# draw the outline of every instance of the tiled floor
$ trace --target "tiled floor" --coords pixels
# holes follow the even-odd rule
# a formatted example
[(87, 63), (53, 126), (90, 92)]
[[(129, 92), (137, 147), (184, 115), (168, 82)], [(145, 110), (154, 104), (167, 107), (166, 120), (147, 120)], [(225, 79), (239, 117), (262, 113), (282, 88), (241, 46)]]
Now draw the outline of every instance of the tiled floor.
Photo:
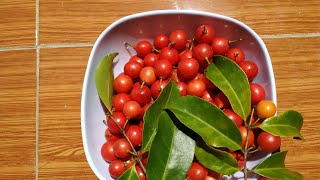
[(179, 0), (126, 0), (122, 1), (110, 0), (1, 0), (0, 5), (0, 134), (0, 179), (97, 179), (94, 175), (86, 161), (82, 145), (80, 123), (80, 100), (83, 78), (89, 54), (94, 42), (103, 29), (119, 18), (133, 13), (161, 9), (193, 9), (217, 13), (229, 16), (239, 20), (253, 28), (264, 40), (269, 50), (274, 69), (277, 86), (278, 108), (280, 112), (292, 108), (301, 112), (306, 120), (302, 132), (306, 140), (302, 141), (283, 140), (283, 150), (290, 150), (286, 161), (288, 168), (301, 172), (308, 179), (320, 179), (318, 171), (320, 167), (320, 135), (319, 131), (320, 125), (320, 53), (318, 49), (320, 45), (320, 2), (316, 0), (302, 1), (297, 0), (289, 1), (244, 1), (228, 0), (224, 1), (202, 0), (197, 1)]

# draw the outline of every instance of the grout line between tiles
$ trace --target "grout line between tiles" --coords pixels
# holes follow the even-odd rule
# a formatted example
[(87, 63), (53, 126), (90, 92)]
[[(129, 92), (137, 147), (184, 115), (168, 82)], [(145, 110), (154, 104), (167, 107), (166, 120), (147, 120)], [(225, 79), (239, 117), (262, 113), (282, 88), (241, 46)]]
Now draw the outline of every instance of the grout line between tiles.
[(35, 170), (36, 171), (35, 175), (35, 179), (38, 180), (39, 176), (39, 95), (40, 75), (39, 73), (40, 69), (39, 64), (40, 66), (40, 53), (39, 40), (39, 0), (36, 0), (36, 33), (35, 31), (36, 37), (35, 36), (36, 42), (35, 41), (36, 52), (36, 157), (35, 161), (36, 165)]
[(36, 46), (18, 46), (14, 47), (2, 47), (0, 48), (0, 52), (3, 51), (8, 51), (23, 50), (27, 50), (36, 49)]
[(260, 35), (260, 37), (265, 39), (280, 38), (298, 38), (313, 37), (320, 37), (320, 33), (301, 33), (299, 34), (283, 34), (267, 35)]
[(87, 43), (69, 43), (71, 44), (66, 43), (50, 44), (41, 44), (40, 43), (39, 48), (56, 48), (71, 47), (89, 47), (94, 45), (94, 43), (90, 43), (91, 42)]

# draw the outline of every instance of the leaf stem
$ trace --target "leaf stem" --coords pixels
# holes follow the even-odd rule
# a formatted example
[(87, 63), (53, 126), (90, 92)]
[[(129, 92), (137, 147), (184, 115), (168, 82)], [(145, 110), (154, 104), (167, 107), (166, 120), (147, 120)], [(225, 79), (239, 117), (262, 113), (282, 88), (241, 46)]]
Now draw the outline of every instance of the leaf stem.
[[(131, 142), (126, 134), (124, 129), (120, 127), (120, 126), (115, 120), (113, 117), (114, 116), (109, 116), (116, 125), (120, 130), (120, 131), (126, 139), (128, 142), (133, 151), (131, 154), (133, 154), (138, 155), (138, 154)], [(145, 174), (146, 174), (146, 170), (143, 164), (140, 159), (141, 158), (137, 158), (137, 160), (141, 168), (144, 173)]]
[(249, 151), (248, 148), (248, 142), (250, 134), (251, 128), (251, 124), (253, 116), (254, 110), (254, 108), (253, 108), (251, 113), (250, 118), (249, 124), (246, 124), (247, 130), (247, 134), (245, 143), (244, 154), (244, 180), (247, 180), (248, 178), (247, 160), (247, 156)]

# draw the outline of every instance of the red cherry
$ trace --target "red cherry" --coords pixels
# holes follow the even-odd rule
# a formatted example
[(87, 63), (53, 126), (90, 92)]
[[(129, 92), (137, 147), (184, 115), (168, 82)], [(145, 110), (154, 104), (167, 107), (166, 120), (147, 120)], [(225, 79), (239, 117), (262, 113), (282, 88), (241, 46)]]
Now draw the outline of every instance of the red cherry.
[(124, 162), (119, 160), (116, 160), (112, 161), (109, 165), (109, 172), (112, 178), (116, 179), (122, 175), (126, 170), (126, 168)]
[(140, 63), (143, 68), (144, 66), (144, 60), (141, 58), (135, 55), (133, 56), (128, 60), (130, 61), (134, 61)]
[(172, 47), (178, 50), (184, 49), (186, 45), (187, 41), (187, 37), (186, 33), (182, 30), (176, 30), (172, 32), (171, 33), (169, 37), (169, 40), (171, 44), (171, 48)]
[(161, 79), (166, 79), (170, 77), (172, 73), (172, 65), (170, 61), (165, 59), (162, 59), (160, 60), (155, 63), (154, 70), (157, 77)]
[(205, 180), (205, 179), (208, 174), (208, 169), (201, 164), (197, 162), (193, 162), (189, 171), (187, 175), (188, 180)]
[(187, 86), (187, 94), (195, 96), (200, 97), (202, 96), (206, 89), (205, 83), (203, 81), (196, 79), (194, 79), (190, 81)]
[(219, 173), (209, 170), (208, 171), (208, 175), (207, 175), (205, 180), (221, 180), (221, 175)]
[(199, 79), (203, 81), (206, 85), (206, 88), (210, 90), (218, 89), (217, 88), (204, 74), (200, 73), (198, 73), (196, 77), (193, 79)]
[(176, 65), (179, 61), (179, 55), (178, 51), (175, 48), (167, 47), (165, 48), (161, 50), (160, 49), (159, 55), (159, 59), (166, 59), (170, 61), (172, 65)]
[(131, 77), (123, 74), (120, 75), (114, 79), (113, 86), (113, 90), (114, 88), (115, 92), (120, 93), (126, 93), (130, 92), (133, 86), (133, 81)]
[(142, 141), (142, 130), (139, 126), (135, 125), (131, 125), (126, 132), (126, 134), (128, 137), (130, 141), (134, 147), (139, 147), (137, 146), (141, 145)]
[(146, 180), (146, 177), (142, 170), (140, 166), (137, 165), (136, 168), (136, 170), (140, 180)]
[(197, 74), (199, 70), (199, 65), (198, 61), (192, 58), (188, 58), (190, 59), (185, 59), (180, 61), (178, 64), (178, 74), (183, 78), (190, 79), (194, 78)]
[(232, 109), (224, 109), (223, 111), (226, 115), (226, 116), (232, 120), (237, 126), (238, 127), (242, 126), (243, 121), (241, 117), (236, 114)]
[(239, 65), (241, 68), (245, 73), (249, 81), (253, 80), (256, 76), (258, 73), (258, 66), (256, 65), (257, 64), (251, 61), (244, 61), (239, 64)]
[(243, 51), (241, 49), (237, 48), (232, 48), (231, 50), (230, 48), (226, 55), (226, 57), (234, 61), (238, 64), (239, 64), (244, 61), (245, 57), (245, 55)]
[[(124, 128), (124, 126), (126, 122), (126, 120), (127, 120), (125, 115), (121, 112), (113, 112), (113, 117), (114, 119), (121, 128)], [(110, 117), (107, 117), (107, 124), (109, 129), (111, 133), (116, 134), (121, 134), (121, 132), (117, 125), (114, 122)]]
[(111, 132), (109, 128), (108, 127), (105, 131), (105, 136), (107, 141), (114, 141), (118, 140), (121, 136), (113, 134)]
[(114, 152), (116, 156), (122, 159), (126, 159), (130, 157), (131, 156), (130, 151), (131, 153), (132, 149), (129, 143), (125, 138), (122, 138), (118, 140), (114, 143), (113, 147), (114, 151)]
[(181, 60), (192, 58), (192, 51), (190, 50), (186, 50), (184, 51), (181, 53), (180, 53), (179, 57), (180, 55), (180, 61), (183, 61)]
[[(161, 80), (163, 81), (158, 80), (156, 81), (152, 84), (151, 89), (152, 96), (154, 99), (158, 98), (158, 97), (163, 89), (168, 83), (168, 81), (166, 80)], [(160, 83), (161, 81), (161, 85)]]
[(208, 63), (212, 57), (213, 55), (213, 51), (210, 45), (205, 43), (201, 43), (203, 44), (199, 44), (193, 48), (193, 57), (200, 63)]
[(128, 160), (124, 162), (126, 170), (130, 169), (134, 164), (133, 160), (131, 159)]
[[(141, 118), (143, 118), (145, 113), (152, 103), (147, 103), (149, 104), (144, 105), (142, 109), (141, 110)], [(141, 122), (140, 120), (139, 125)], [(143, 124), (143, 121), (142, 122)]]
[(211, 46), (213, 50), (213, 54), (216, 55), (225, 55), (228, 51), (230, 47), (229, 45), (229, 41), (224, 37), (216, 37), (212, 39), (214, 40), (213, 41)]
[(230, 103), (228, 99), (222, 91), (219, 91), (215, 97), (215, 102), (218, 108), (219, 107), (221, 109), (229, 108), (231, 107)]
[(106, 144), (105, 142), (101, 148), (101, 154), (104, 160), (108, 162), (110, 162), (116, 160), (117, 158), (114, 153), (113, 144), (114, 146), (115, 141), (107, 141)]
[(255, 105), (256, 104), (265, 99), (265, 91), (263, 87), (256, 83), (250, 83), (251, 99), (251, 104)]
[(157, 50), (160, 50), (168, 46), (169, 42), (169, 39), (166, 35), (162, 34), (158, 34), (154, 39), (154, 45)]
[(144, 81), (146, 85), (151, 85), (156, 79), (156, 77), (155, 72), (153, 67), (145, 67), (141, 70), (140, 75), (140, 80), (143, 82)]
[(183, 82), (181, 81), (177, 83), (178, 89), (179, 87), (180, 95), (181, 96), (186, 96), (187, 94), (187, 85)]
[(184, 81), (184, 79), (178, 75), (178, 69), (173, 69), (172, 73), (170, 77), (170, 81), (171, 79), (172, 81), (177, 83), (178, 82)]
[(126, 103), (123, 108), (123, 112), (126, 117), (130, 119), (136, 119), (140, 117), (141, 110), (141, 106), (140, 105), (137, 101), (130, 101)]
[(123, 109), (123, 107), (125, 103), (130, 101), (132, 100), (130, 96), (131, 95), (129, 95), (125, 93), (121, 93), (117, 94), (113, 97), (112, 102), (112, 104), (114, 111), (122, 111)]
[(149, 66), (154, 67), (155, 63), (159, 60), (159, 55), (157, 54), (151, 53), (149, 54), (144, 57), (144, 62), (145, 66)]
[(195, 31), (195, 40), (199, 43), (204, 43), (211, 44), (213, 39), (215, 35), (215, 29), (210, 25), (205, 24), (207, 25), (202, 25), (197, 27)]
[(210, 93), (206, 90), (205, 90), (201, 98), (213, 104), (215, 104), (215, 102), (213, 100), (215, 96), (211, 91)]
[(279, 149), (281, 144), (281, 138), (279, 136), (275, 136), (269, 133), (263, 131), (258, 135), (257, 142), (260, 149), (264, 151), (272, 153)]
[(130, 94), (131, 99), (138, 102), (141, 106), (143, 106), (151, 101), (151, 90), (146, 86), (142, 86), (141, 88), (141, 84), (140, 86), (135, 86), (137, 87), (133, 88)]
[(138, 56), (142, 58), (143, 58), (148, 54), (152, 53), (152, 45), (149, 41), (143, 40), (141, 41), (139, 41), (134, 47), (134, 48), (136, 51)]
[(141, 82), (137, 81), (139, 82), (135, 82), (133, 85), (133, 89), (137, 87), (141, 87)]
[(125, 74), (129, 76), (133, 79), (138, 78), (140, 73), (142, 69), (142, 65), (136, 61), (130, 61), (124, 66), (124, 70)]
[(276, 180), (278, 179), (264, 177), (261, 176), (257, 179), (260, 180)]
[[(239, 128), (242, 138), (242, 148), (245, 148), (245, 144), (247, 136), (247, 131), (248, 131), (246, 127), (243, 126), (239, 127)], [(251, 130), (249, 134), (249, 137), (247, 146), (248, 148), (252, 146), (254, 142), (254, 134), (252, 130)]]

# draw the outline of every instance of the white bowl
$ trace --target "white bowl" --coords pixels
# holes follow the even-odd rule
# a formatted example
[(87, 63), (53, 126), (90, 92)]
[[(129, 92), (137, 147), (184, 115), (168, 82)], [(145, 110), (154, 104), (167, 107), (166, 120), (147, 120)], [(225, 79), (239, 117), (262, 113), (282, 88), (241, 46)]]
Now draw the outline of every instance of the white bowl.
[[(197, 26), (203, 24), (210, 24), (215, 26), (217, 36), (224, 36), (231, 40), (242, 38), (243, 40), (234, 44), (244, 50), (247, 60), (255, 61), (259, 68), (258, 76), (254, 80), (263, 86), (266, 91), (266, 99), (269, 99), (276, 103), (276, 94), (275, 83), (271, 61), (266, 47), (262, 40), (254, 31), (244, 24), (234, 19), (224, 16), (216, 14), (192, 10), (160, 10), (135, 14), (119, 19), (104, 30), (95, 43), (91, 52), (84, 80), (81, 104), (81, 122), (83, 143), (86, 157), (91, 168), (99, 179), (111, 180), (108, 170), (108, 164), (103, 159), (100, 154), (100, 149), (105, 141), (104, 133), (106, 126), (101, 122), (105, 117), (95, 86), (94, 76), (96, 67), (100, 59), (111, 52), (119, 52), (119, 56), (115, 58), (119, 62), (114, 65), (114, 72), (115, 76), (123, 71), (123, 67), (130, 57), (124, 45), (124, 42), (130, 42), (134, 43), (142, 39), (148, 39), (151, 43), (154, 37), (159, 33), (169, 34), (172, 30), (181, 29), (187, 32), (188, 37), (191, 38)], [(253, 167), (267, 155), (265, 154), (260, 155), (255, 161), (249, 161), (249, 167)], [(242, 173), (237, 173), (235, 177), (242, 177)]]

